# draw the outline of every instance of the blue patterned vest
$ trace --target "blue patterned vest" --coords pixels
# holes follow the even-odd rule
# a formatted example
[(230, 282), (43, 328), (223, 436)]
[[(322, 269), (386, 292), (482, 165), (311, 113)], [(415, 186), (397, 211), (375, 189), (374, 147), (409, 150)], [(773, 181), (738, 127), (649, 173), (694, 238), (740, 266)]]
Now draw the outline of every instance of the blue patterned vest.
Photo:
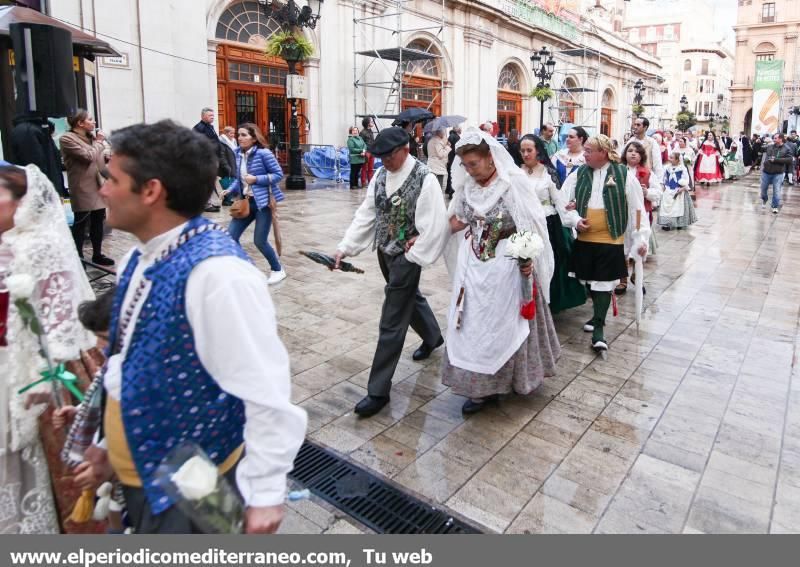
[[(218, 256), (234, 256), (250, 261), (244, 251), (223, 229), (210, 229), (211, 223), (200, 216), (190, 220), (182, 234), (202, 230), (145, 271), (144, 276), (153, 283), (136, 323), (122, 367), (122, 384), (121, 403), (123, 424), (130, 451), (153, 513), (159, 514), (175, 504), (153, 476), (162, 460), (175, 446), (187, 441), (199, 445), (218, 466), (243, 443), (244, 406), (241, 400), (222, 391), (198, 358), (193, 333), (187, 317), (186, 290), (188, 278), (193, 268), (205, 259)], [(120, 278), (113, 305), (109, 345), (115, 345), (118, 339), (122, 303), (141, 254), (135, 252)]]

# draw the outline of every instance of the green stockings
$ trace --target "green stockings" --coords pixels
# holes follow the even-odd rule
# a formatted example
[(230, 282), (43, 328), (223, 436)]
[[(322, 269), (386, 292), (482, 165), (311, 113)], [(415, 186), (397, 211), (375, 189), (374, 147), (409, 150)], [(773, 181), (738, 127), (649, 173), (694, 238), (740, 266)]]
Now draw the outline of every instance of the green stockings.
[(603, 330), (607, 313), (612, 299), (611, 292), (590, 291), (593, 302), (594, 315), (592, 321), (594, 328), (592, 336), (592, 343), (599, 341), (605, 341)]

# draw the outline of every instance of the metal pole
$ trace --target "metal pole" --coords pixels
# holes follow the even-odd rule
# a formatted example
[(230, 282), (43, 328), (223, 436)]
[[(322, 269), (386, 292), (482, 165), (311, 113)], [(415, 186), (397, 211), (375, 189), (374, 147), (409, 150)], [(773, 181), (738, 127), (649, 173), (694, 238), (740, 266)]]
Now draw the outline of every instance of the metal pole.
[[(304, 176), (302, 175), (299, 127), (299, 123), (297, 113), (297, 99), (293, 98), (288, 100), (291, 112), (290, 123), (289, 173), (286, 181), (286, 190), (302, 190), (306, 188), (306, 184)], [(296, 70), (296, 61), (292, 60), (286, 60), (289, 67), (289, 74), (295, 74)]]

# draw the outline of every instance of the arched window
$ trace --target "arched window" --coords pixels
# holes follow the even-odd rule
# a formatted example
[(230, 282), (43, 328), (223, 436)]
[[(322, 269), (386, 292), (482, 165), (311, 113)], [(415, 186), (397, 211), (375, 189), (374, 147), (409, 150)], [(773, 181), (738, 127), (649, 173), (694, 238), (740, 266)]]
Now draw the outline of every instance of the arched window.
[(690, 59), (686, 59), (684, 62), (684, 71), (691, 71), (692, 64)]
[(511, 64), (506, 64), (500, 72), (498, 79), (498, 89), (516, 92), (521, 92), (521, 83), (517, 67)]
[[(430, 59), (412, 60), (407, 62), (406, 67), (406, 74), (421, 75), (432, 77), (439, 77), (440, 73), (439, 58)], [(439, 56), (439, 52), (432, 43), (422, 40), (414, 40), (407, 45), (407, 48)]]
[(281, 26), (273, 19), (266, 17), (260, 4), (256, 1), (245, 1), (230, 6), (220, 17), (215, 34), (217, 39), (253, 45), (264, 45), (269, 37), (281, 30)]
[(613, 91), (610, 89), (606, 89), (603, 94), (602, 99), (602, 107), (609, 108), (615, 108)]

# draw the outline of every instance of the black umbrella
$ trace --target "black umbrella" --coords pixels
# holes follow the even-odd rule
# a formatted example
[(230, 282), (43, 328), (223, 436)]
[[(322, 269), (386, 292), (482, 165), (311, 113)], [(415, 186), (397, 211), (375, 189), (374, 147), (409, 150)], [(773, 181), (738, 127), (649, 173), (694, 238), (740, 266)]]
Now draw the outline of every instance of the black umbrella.
[[(324, 265), (333, 271), (335, 264), (335, 259), (329, 255), (317, 252), (308, 252), (300, 250), (299, 253), (307, 257), (315, 262)], [(342, 261), (341, 260), (339, 269), (344, 272), (352, 272), (362, 274), (365, 272), (364, 271), (354, 266), (348, 262)]]
[(405, 123), (409, 123), (413, 124), (419, 122), (435, 118), (435, 115), (427, 109), (413, 107), (403, 111), (399, 114), (393, 123), (393, 127)]

